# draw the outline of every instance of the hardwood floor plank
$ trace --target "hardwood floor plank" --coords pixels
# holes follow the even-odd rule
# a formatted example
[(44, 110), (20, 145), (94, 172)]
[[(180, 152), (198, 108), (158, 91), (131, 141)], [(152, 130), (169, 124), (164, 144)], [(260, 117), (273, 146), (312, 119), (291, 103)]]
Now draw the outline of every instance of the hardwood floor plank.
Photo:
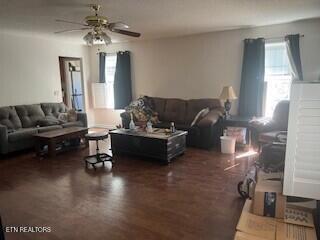
[[(235, 159), (233, 155), (223, 155), (215, 151), (209, 151), (188, 148), (185, 154), (168, 165), (163, 165), (158, 162), (145, 159), (125, 157), (116, 157), (114, 167), (109, 162), (104, 169), (98, 167), (97, 171), (85, 168), (83, 157), (94, 152), (95, 146), (90, 143), (90, 149), (82, 149), (61, 154), (51, 159), (38, 159), (33, 152), (25, 152), (5, 157), (0, 160), (0, 213), (5, 226), (48, 226), (52, 228), (52, 233), (5, 233), (8, 240), (25, 239), (162, 239), (211, 239), (228, 240), (233, 238), (234, 230), (240, 214), (243, 202), (239, 197), (236, 188), (237, 184), (243, 177), (252, 160), (248, 158)], [(102, 142), (102, 148), (108, 152), (109, 142)]]

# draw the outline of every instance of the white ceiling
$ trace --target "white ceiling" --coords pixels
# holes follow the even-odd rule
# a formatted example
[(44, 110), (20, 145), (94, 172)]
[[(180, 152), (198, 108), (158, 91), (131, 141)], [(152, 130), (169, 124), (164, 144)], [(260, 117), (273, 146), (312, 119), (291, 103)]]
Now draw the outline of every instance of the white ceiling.
[[(101, 13), (109, 18), (110, 21), (122, 21), (130, 25), (132, 31), (137, 31), (142, 33), (142, 39), (169, 37), (223, 30), (269, 25), (290, 22), (305, 19), (320, 17), (320, 0), (103, 0), (98, 0), (94, 1), (86, 0), (0, 0), (0, 29), (5, 30), (36, 33), (51, 36), (55, 36), (52, 32), (67, 29), (77, 28), (77, 25), (55, 22), (56, 18), (74, 21), (81, 22), (84, 17), (92, 13), (87, 5), (91, 3), (97, 3), (102, 5)], [(71, 39), (74, 41), (80, 41), (85, 32), (81, 33), (67, 33), (59, 35), (59, 38)], [(125, 41), (130, 39), (130, 37), (123, 37), (113, 33), (112, 38), (116, 41)]]

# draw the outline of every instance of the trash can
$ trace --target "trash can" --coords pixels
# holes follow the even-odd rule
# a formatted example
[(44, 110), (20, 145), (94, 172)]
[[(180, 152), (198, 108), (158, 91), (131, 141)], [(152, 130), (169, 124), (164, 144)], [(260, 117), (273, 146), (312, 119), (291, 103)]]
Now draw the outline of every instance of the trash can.
[(222, 136), (220, 137), (221, 143), (221, 151), (222, 153), (231, 154), (235, 153), (235, 148), (236, 138), (228, 136)]

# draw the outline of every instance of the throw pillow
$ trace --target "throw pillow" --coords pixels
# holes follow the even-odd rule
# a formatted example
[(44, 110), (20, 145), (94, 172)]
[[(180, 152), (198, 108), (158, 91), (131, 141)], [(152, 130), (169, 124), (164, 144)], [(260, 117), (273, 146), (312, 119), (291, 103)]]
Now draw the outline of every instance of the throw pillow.
[(68, 122), (68, 113), (59, 113), (58, 118), (58, 120), (60, 121), (60, 125), (61, 124)]
[(41, 127), (56, 125), (60, 124), (59, 123), (59, 120), (53, 117), (47, 117), (43, 118), (37, 121), (37, 125)]
[(67, 113), (68, 115), (68, 122), (73, 122), (77, 121), (77, 114), (76, 110), (72, 109), (70, 109), (70, 111), (69, 109)]
[(200, 111), (198, 113), (195, 117), (191, 124), (191, 127), (195, 125), (204, 117), (208, 114), (210, 110), (208, 109), (210, 108), (205, 108)]

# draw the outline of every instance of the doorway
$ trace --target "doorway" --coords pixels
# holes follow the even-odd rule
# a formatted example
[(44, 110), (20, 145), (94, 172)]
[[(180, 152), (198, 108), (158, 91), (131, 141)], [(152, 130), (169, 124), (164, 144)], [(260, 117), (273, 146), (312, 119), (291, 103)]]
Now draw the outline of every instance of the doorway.
[(81, 58), (65, 57), (59, 57), (59, 61), (61, 81), (61, 85), (62, 99), (65, 104), (70, 108), (77, 110), (75, 111), (84, 112), (85, 110), (85, 103), (84, 94), (83, 81), (82, 60)]

